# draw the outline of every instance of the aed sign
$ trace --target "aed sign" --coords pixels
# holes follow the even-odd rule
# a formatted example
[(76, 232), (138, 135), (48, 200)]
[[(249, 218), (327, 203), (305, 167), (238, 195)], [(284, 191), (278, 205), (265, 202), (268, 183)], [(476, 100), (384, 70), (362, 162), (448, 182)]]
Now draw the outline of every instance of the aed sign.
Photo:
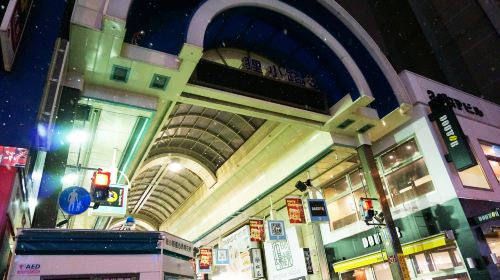
[[(381, 233), (375, 233), (377, 234), (370, 235), (361, 239), (363, 246), (363, 248), (368, 248), (377, 245), (381, 244), (383, 240), (382, 237)], [(402, 236), (402, 235), (399, 228), (397, 226), (396, 229), (397, 235), (400, 239)]]
[(443, 140), (447, 146), (450, 158), (458, 171), (462, 171), (477, 164), (475, 159), (466, 140), (466, 138), (462, 130), (451, 105), (448, 99), (447, 99), (442, 95), (438, 95), (428, 103), (431, 109), (431, 119), (436, 122)]
[(30, 274), (35, 275), (40, 274), (41, 265), (36, 263), (28, 263), (24, 264), (20, 264), (18, 265), (16, 270), (16, 274), (21, 275), (25, 275)]

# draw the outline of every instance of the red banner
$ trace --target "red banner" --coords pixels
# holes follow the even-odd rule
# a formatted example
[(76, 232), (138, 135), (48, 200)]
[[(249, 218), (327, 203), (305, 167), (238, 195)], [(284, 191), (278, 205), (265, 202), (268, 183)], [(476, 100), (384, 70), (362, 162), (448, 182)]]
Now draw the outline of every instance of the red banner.
[(306, 222), (305, 217), (304, 210), (301, 198), (286, 198), (286, 204), (288, 212), (289, 220), (290, 224), (302, 224)]
[(27, 162), (28, 154), (28, 150), (23, 148), (12, 147), (0, 146), (0, 165), (2, 166), (17, 167), (25, 167), (25, 166)]
[(200, 251), (200, 255), (199, 268), (202, 269), (210, 269), (210, 268), (212, 264), (212, 249), (210, 248), (201, 248)]
[(249, 220), (250, 230), (250, 240), (254, 242), (263, 242), (264, 240), (264, 225), (263, 220)]

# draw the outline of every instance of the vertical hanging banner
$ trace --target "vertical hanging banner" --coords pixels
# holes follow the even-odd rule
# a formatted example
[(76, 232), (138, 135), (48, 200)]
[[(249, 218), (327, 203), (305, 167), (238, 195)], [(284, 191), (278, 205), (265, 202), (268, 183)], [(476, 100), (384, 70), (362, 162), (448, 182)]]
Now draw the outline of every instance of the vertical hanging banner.
[(252, 263), (252, 277), (255, 279), (259, 279), (264, 277), (264, 273), (261, 249), (254, 248), (250, 250), (250, 254)]
[(212, 249), (210, 248), (201, 248), (200, 251), (200, 257), (199, 266), (200, 270), (208, 270), (211, 268), (212, 262)]
[(286, 240), (286, 235), (284, 221), (280, 220), (269, 220), (268, 222), (268, 226), (269, 240), (273, 241)]
[(326, 201), (323, 199), (308, 199), (308, 205), (311, 222), (328, 222), (329, 218), (326, 205)]
[(312, 260), (310, 250), (309, 248), (303, 248), (305, 262), (306, 266), (307, 274), (314, 274), (314, 271), (312, 265)]
[(250, 221), (249, 219), (250, 233), (250, 241), (255, 242), (263, 242), (264, 240), (264, 224), (263, 220), (255, 219), (251, 219)]
[(289, 219), (290, 224), (302, 224), (306, 222), (305, 217), (304, 210), (301, 198), (285, 198)]
[(431, 111), (431, 120), (436, 121), (438, 127), (443, 140), (447, 147), (449, 154), (451, 160), (458, 171), (462, 171), (477, 164), (477, 163), (473, 155), (466, 138), (450, 103), (449, 99), (442, 95), (438, 95), (429, 102), (429, 104)]

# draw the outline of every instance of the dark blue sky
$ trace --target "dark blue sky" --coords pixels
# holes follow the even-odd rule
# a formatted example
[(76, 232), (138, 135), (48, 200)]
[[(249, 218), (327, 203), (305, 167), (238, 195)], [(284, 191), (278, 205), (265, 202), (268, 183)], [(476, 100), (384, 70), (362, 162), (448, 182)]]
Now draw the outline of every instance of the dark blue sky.
[(35, 121), (45, 82), (55, 41), (59, 32), (61, 20), (67, 1), (59, 0), (34, 0), (30, 16), (11, 72), (3, 71), (3, 61), (0, 71), (0, 145), (8, 146), (31, 147), (33, 137), (36, 132)]

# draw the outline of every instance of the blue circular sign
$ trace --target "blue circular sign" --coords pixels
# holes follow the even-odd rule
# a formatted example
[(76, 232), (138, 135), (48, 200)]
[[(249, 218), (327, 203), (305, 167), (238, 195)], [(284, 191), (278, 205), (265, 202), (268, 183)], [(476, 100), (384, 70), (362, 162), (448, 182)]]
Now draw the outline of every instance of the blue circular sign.
[(66, 213), (72, 215), (76, 215), (80, 214), (84, 212), (89, 208), (91, 200), (91, 196), (87, 190), (81, 187), (73, 186), (74, 187), (69, 187), (65, 189), (60, 193), (59, 198), (59, 205), (62, 210)]

